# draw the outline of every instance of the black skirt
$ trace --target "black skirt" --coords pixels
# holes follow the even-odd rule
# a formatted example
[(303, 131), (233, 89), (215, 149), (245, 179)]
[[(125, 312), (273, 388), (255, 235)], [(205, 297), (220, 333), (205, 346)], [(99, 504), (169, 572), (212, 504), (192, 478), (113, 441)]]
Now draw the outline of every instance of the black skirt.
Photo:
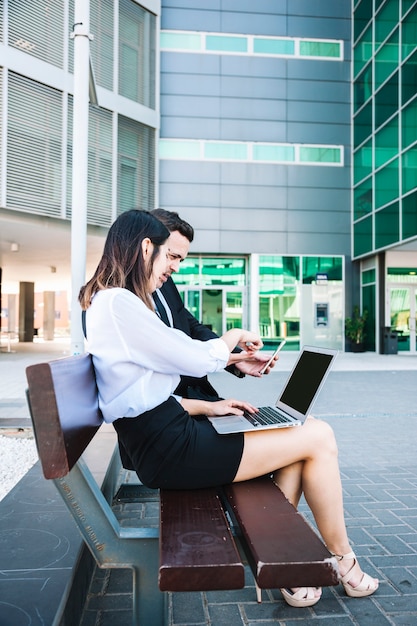
[(242, 457), (244, 441), (243, 434), (219, 435), (207, 419), (196, 419), (190, 416), (174, 398), (170, 398), (157, 407), (134, 418), (123, 418), (116, 420), (113, 424), (118, 435), (120, 446), (131, 462), (131, 468), (135, 470), (142, 483), (151, 488), (180, 489), (190, 489), (211, 487), (231, 483), (236, 475)]

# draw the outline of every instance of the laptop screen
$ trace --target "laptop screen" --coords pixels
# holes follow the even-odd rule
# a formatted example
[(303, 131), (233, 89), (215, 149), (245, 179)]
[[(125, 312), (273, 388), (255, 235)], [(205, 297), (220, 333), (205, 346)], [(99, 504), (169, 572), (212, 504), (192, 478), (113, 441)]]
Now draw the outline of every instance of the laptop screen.
[(287, 405), (292, 407), (300, 413), (305, 414), (309, 409), (313, 401), (318, 388), (319, 388), (335, 355), (305, 350), (302, 353), (281, 395), (279, 400)]

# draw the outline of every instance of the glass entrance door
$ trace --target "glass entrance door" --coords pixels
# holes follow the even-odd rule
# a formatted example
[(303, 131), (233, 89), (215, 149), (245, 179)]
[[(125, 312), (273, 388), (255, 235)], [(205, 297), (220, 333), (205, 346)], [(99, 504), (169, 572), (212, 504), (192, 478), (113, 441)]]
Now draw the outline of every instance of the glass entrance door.
[(397, 331), (398, 335), (398, 351), (416, 353), (417, 349), (416, 342), (416, 325), (417, 303), (417, 287), (400, 285), (396, 286), (391, 285), (390, 288), (390, 320), (391, 330)]
[(220, 336), (228, 330), (235, 327), (242, 328), (246, 328), (246, 321), (244, 313), (243, 298), (243, 291), (240, 289), (236, 289), (228, 287), (219, 287), (221, 288), (184, 289), (180, 289), (183, 297), (186, 308), (202, 323), (206, 325), (214, 332)]

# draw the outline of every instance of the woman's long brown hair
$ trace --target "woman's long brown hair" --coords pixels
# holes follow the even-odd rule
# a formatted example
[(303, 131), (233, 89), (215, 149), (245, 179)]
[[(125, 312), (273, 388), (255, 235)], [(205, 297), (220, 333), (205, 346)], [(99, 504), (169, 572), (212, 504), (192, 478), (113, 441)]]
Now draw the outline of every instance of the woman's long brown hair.
[[(159, 247), (165, 242), (169, 235), (168, 229), (157, 219), (148, 212), (132, 209), (121, 214), (112, 225), (107, 236), (102, 257), (93, 276), (80, 290), (79, 301), (83, 310), (88, 308), (94, 295), (101, 290), (114, 287), (125, 288), (137, 295), (149, 308), (153, 308), (149, 298), (149, 280), (151, 276), (154, 260), (159, 253)], [(142, 250), (142, 241), (148, 237), (155, 246), (149, 264), (145, 265)]]

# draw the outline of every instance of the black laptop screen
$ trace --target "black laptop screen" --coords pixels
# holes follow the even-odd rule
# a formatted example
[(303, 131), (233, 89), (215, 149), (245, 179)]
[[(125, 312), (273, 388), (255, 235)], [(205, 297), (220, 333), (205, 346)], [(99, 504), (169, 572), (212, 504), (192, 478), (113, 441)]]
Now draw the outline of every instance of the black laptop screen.
[(323, 354), (314, 352), (304, 351), (301, 356), (280, 398), (281, 401), (303, 414), (307, 412), (322, 381), (333, 359), (333, 354)]

